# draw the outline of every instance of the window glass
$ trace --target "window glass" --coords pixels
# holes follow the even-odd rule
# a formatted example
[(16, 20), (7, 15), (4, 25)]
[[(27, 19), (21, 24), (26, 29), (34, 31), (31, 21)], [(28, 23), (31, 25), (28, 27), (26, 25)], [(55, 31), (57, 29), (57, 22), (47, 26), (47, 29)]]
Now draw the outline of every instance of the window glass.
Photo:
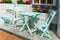
[(41, 0), (40, 2), (41, 4), (45, 4), (46, 0)]
[(38, 4), (39, 2), (39, 0), (34, 0), (34, 3)]
[(48, 5), (49, 4), (53, 4), (53, 0), (47, 0)]

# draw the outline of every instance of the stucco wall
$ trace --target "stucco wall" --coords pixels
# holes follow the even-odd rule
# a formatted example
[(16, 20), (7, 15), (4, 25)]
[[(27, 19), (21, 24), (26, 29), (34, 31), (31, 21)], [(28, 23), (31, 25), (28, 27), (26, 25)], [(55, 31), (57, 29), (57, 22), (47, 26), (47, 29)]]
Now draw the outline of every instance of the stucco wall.
[[(0, 16), (3, 15), (4, 15), (6, 6), (10, 6), (14, 4), (0, 4)], [(24, 9), (22, 10), (27, 11), (32, 11), (32, 9), (31, 5), (20, 5), (22, 4), (16, 6), (24, 7)], [(55, 16), (53, 21), (51, 22), (57, 24), (58, 22), (57, 23), (58, 18), (57, 17), (57, 13), (56, 16)]]

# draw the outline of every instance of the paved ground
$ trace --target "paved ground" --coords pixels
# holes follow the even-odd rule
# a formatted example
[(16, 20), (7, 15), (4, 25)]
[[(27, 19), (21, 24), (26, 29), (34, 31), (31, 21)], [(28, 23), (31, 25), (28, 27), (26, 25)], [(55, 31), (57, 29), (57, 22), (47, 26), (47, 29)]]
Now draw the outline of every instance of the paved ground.
[[(0, 29), (3, 29), (13, 33), (21, 36), (27, 38), (31, 40), (41, 40), (39, 35), (38, 35), (35, 33), (34, 32), (32, 36), (30, 35), (29, 34), (27, 31), (23, 31), (21, 32), (19, 31), (20, 27), (16, 27), (18, 28), (16, 29), (15, 30), (13, 26), (8, 26), (1, 24), (0, 25)], [(51, 40), (59, 40), (57, 36), (55, 36), (55, 34), (51, 31), (50, 30), (51, 36), (53, 39)], [(49, 40), (49, 38), (45, 37), (43, 37), (42, 40)]]

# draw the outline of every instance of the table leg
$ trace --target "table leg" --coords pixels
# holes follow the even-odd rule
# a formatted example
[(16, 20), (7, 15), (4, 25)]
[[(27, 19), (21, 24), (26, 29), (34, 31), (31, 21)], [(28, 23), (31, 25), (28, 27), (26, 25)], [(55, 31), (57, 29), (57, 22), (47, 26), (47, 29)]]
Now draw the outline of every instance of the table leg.
[(16, 29), (16, 24), (14, 24), (14, 28)]
[(33, 17), (32, 15), (31, 20), (32, 18), (31, 22), (29, 26), (34, 25), (35, 19), (36, 21), (36, 16)]
[(32, 34), (28, 24), (28, 16), (23, 16), (25, 17), (24, 21), (25, 19), (25, 22), (21, 29), (19, 30), (22, 31), (23, 30), (25, 25), (26, 25), (31, 36)]
[(26, 16), (25, 17), (25, 22), (27, 27), (30, 34), (31, 36), (32, 34), (32, 33), (28, 24), (28, 18), (30, 17)]
[(30, 34), (31, 36), (32, 34), (32, 33), (30, 29), (28, 24), (26, 22), (26, 25)]

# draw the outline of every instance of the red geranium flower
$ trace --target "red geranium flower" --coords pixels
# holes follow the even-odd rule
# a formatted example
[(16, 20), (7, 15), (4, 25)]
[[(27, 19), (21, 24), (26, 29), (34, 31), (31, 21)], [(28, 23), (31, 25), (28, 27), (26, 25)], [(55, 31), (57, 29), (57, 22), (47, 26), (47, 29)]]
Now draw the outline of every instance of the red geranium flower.
[(26, 0), (26, 3), (29, 4), (30, 4), (30, 0)]
[(0, 2), (4, 2), (4, 0), (0, 0)]
[(43, 12), (43, 8), (39, 8), (40, 12)]
[(46, 6), (46, 8), (50, 9), (52, 7), (50, 6)]

